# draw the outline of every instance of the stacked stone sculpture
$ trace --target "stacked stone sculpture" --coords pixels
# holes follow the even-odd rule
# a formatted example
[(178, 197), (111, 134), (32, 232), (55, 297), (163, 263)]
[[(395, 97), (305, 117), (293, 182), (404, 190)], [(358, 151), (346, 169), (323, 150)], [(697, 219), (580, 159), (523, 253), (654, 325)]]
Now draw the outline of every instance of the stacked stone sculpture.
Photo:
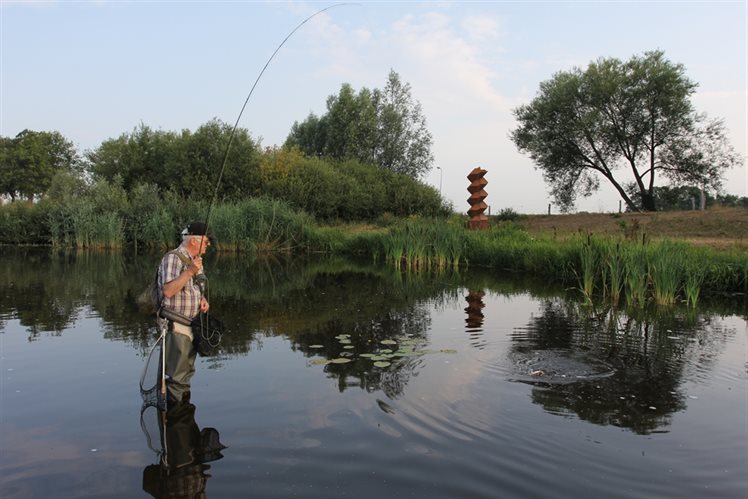
[(488, 207), (484, 201), (488, 194), (484, 189), (488, 182), (484, 177), (487, 171), (479, 167), (475, 167), (467, 177), (471, 182), (467, 190), (472, 194), (467, 200), (471, 207), (467, 212), (469, 216), (468, 227), (470, 229), (484, 230), (489, 228), (488, 217), (483, 213)]

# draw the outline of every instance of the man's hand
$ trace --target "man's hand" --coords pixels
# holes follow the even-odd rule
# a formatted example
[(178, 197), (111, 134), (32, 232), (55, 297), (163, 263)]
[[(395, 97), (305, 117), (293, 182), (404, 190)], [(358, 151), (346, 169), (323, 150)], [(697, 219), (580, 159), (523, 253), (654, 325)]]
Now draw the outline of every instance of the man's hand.
[(197, 256), (192, 259), (192, 262), (188, 268), (190, 272), (191, 272), (193, 277), (200, 273), (202, 269), (202, 258), (199, 256)]
[(207, 300), (203, 297), (202, 296), (200, 304), (200, 308), (201, 312), (206, 313), (207, 313), (209, 308), (209, 304)]

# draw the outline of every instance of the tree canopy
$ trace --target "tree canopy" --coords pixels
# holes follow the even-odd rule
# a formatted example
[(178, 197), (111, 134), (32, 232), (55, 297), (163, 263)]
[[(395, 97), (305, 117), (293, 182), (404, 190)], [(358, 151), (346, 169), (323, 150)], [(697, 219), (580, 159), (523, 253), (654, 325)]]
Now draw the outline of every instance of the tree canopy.
[(378, 166), (393, 173), (404, 174), (418, 178), (429, 171), (433, 162), (432, 137), (427, 127), (420, 103), (412, 98), (410, 85), (402, 82), (396, 71), (390, 71), (385, 90), (363, 88), (357, 92), (347, 83), (343, 84), (338, 94), (329, 96), (327, 100), (327, 112), (320, 117), (312, 113), (301, 123), (295, 122), (285, 144), (289, 147), (298, 147), (305, 155), (340, 160), (353, 160)]
[[(121, 178), (126, 191), (130, 191), (137, 185), (147, 183), (156, 184), (161, 191), (172, 190), (180, 195), (209, 200), (213, 195), (232, 127), (225, 123), (214, 119), (202, 125), (194, 132), (186, 129), (178, 133), (168, 131), (154, 130), (142, 124), (129, 134), (122, 134), (119, 138), (106, 140), (95, 150), (88, 154), (89, 168), (95, 177), (112, 181), (117, 177)], [(259, 143), (252, 139), (246, 129), (238, 128), (235, 134), (220, 187), (221, 198), (237, 199), (253, 194), (257, 187), (260, 148)]]
[(14, 138), (0, 137), (0, 193), (9, 197), (13, 200), (23, 198), (33, 201), (35, 197), (43, 195), (49, 187), (55, 174), (61, 171), (77, 171), (81, 165), (79, 156), (73, 144), (58, 132), (39, 132), (26, 129), (21, 132)]
[(542, 82), (537, 96), (528, 104), (514, 109), (519, 125), (510, 135), (520, 152), (529, 154), (551, 188), (551, 194), (564, 211), (572, 208), (578, 195), (589, 196), (599, 188), (601, 179), (610, 182), (631, 210), (656, 211), (655, 187), (663, 178), (673, 185), (695, 185), (703, 189), (720, 190), (723, 172), (737, 163), (737, 157), (727, 139), (724, 123), (695, 112), (690, 99), (698, 86), (686, 76), (683, 65), (669, 62), (662, 51), (652, 51), (624, 62), (614, 58), (602, 58), (592, 63), (584, 70), (577, 68), (556, 73), (550, 80)]

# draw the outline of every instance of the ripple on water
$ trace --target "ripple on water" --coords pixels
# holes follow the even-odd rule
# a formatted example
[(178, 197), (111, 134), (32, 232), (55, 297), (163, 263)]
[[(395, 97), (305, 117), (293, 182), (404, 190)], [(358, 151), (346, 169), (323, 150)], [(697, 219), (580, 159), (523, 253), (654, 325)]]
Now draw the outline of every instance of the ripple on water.
[(531, 350), (513, 351), (499, 363), (485, 363), (488, 370), (512, 381), (535, 383), (567, 384), (583, 381), (589, 381), (612, 376), (615, 371), (611, 365), (587, 352), (581, 352), (570, 349), (529, 349)]

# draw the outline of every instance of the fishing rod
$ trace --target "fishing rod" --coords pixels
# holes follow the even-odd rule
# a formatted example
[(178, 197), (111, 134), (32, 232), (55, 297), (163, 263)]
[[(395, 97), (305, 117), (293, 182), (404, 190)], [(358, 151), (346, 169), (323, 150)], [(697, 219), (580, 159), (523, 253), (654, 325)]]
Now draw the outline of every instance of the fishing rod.
[[(210, 216), (214, 203), (217, 198), (219, 188), (226, 165), (229, 152), (241, 117), (259, 81), (271, 62), (282, 47), (291, 36), (305, 24), (313, 18), (320, 14), (336, 7), (353, 4), (345, 2), (332, 5), (319, 10), (308, 17), (298, 24), (283, 40), (276, 48), (258, 75), (247, 96), (235, 122), (232, 130), (224, 153), (215, 187), (213, 196), (209, 205), (205, 221), (205, 233), (207, 234)], [(201, 237), (201, 248), (203, 241)]]
[[(252, 86), (237, 117), (230, 134), (229, 139), (224, 152), (218, 177), (215, 186), (213, 195), (209, 204), (204, 223), (204, 230), (200, 240), (198, 255), (199, 256), (204, 244), (204, 240), (208, 233), (210, 217), (212, 210), (218, 195), (220, 185), (226, 166), (230, 149), (234, 139), (240, 120), (255, 89), (266, 70), (279, 51), (288, 40), (304, 25), (316, 16), (334, 8), (345, 5), (351, 5), (351, 3), (337, 3), (319, 10), (309, 16), (294, 27), (275, 49), (259, 73)], [(206, 282), (203, 273), (203, 279), (198, 282), (201, 296), (204, 296), (204, 289)], [(201, 319), (201, 336), (204, 331), (203, 322)], [(220, 343), (220, 334), (217, 339)], [(206, 321), (210, 324), (210, 318)], [(201, 338), (204, 342), (207, 338)], [(212, 344), (208, 337), (208, 342)], [(165, 387), (165, 382), (161, 384)]]
[[(254, 91), (269, 65), (286, 42), (304, 25), (309, 21), (318, 15), (337, 7), (347, 5), (352, 5), (352, 3), (345, 2), (331, 5), (317, 11), (302, 21), (284, 38), (271, 55), (256, 78), (246, 98), (233, 126), (221, 163), (219, 173), (211, 200), (206, 214), (204, 232), (200, 240), (200, 248), (202, 249), (208, 230), (211, 212), (218, 195), (220, 185), (226, 166), (229, 153), (241, 118)], [(162, 327), (160, 340), (161, 346), (161, 391), (162, 401), (165, 408), (166, 400), (166, 385), (165, 381), (166, 377), (165, 368), (166, 361), (165, 354), (166, 347), (165, 343), (166, 339), (165, 328)], [(145, 376), (145, 368), (141, 380), (141, 392), (143, 392), (143, 384)], [(204, 281), (200, 285), (201, 296), (203, 292)], [(152, 350), (146, 365), (146, 370), (153, 352)], [(158, 340), (153, 348), (159, 343)]]

